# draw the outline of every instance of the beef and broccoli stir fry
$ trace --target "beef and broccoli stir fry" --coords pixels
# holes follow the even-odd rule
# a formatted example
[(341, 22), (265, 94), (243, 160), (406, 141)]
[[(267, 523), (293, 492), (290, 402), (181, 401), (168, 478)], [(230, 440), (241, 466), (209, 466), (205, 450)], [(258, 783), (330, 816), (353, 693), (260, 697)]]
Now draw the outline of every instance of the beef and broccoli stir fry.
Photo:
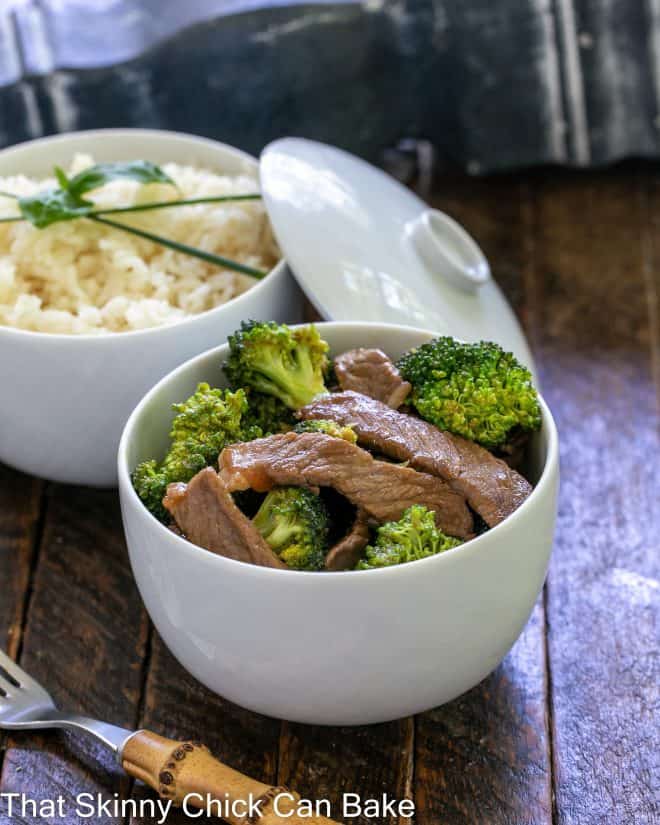
[(540, 405), (528, 370), (493, 342), (467, 344), (442, 336), (408, 352), (396, 364), (380, 349), (356, 349), (339, 354), (331, 363), (327, 344), (313, 325), (293, 329), (273, 322), (247, 322), (229, 338), (230, 353), (224, 368), (230, 388), (217, 390), (202, 382), (190, 399), (175, 405), (170, 447), (163, 459), (143, 461), (132, 473), (134, 489), (152, 514), (194, 543), (215, 553), (258, 565), (299, 570), (366, 570), (414, 561), (453, 548), (502, 521), (524, 502), (533, 488), (516, 467), (529, 434), (541, 426)]

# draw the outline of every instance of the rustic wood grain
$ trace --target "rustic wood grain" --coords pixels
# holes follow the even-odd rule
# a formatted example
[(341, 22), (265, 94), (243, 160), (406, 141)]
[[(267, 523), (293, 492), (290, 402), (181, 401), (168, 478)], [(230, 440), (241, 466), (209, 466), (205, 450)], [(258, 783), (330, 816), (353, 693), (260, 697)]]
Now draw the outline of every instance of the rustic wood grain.
[[(68, 487), (52, 487), (49, 491), (42, 542), (20, 663), (46, 686), (61, 706), (132, 729), (135, 725), (142, 681), (142, 668), (147, 624), (128, 566), (115, 494)], [(92, 740), (83, 737), (53, 733), (44, 735), (18, 734), (10, 742), (4, 762), (1, 786), (3, 792), (24, 792), (39, 800), (64, 795), (68, 812), (65, 821), (71, 823), (90, 821), (75, 816), (73, 798), (80, 792), (99, 793), (106, 799), (116, 792), (125, 793), (129, 787), (109, 752)], [(0, 823), (32, 822), (31, 817), (9, 819), (5, 804), (0, 809)], [(98, 817), (97, 822), (118, 823), (122, 819), (111, 815)]]
[[(154, 633), (143, 711), (139, 726), (171, 738), (199, 740), (208, 746), (217, 758), (234, 768), (256, 779), (272, 784), (276, 783), (278, 745), (280, 722), (251, 713), (228, 702), (211, 693), (186, 672), (171, 655), (158, 635)], [(169, 825), (175, 825), (188, 821), (182, 811), (175, 811), (168, 818)], [(153, 794), (143, 787), (137, 787), (133, 798), (142, 799)], [(132, 825), (149, 821), (138, 817), (131, 820)], [(212, 823), (218, 820), (202, 818), (194, 821)]]
[(365, 825), (392, 825), (409, 822), (407, 817), (388, 816), (368, 818), (364, 816), (342, 818), (342, 795), (359, 793), (363, 800), (370, 798), (382, 799), (383, 793), (400, 800), (412, 798), (412, 786), (414, 741), (414, 724), (412, 718), (391, 723), (366, 727), (334, 728), (284, 723), (280, 753), (279, 783), (294, 788), (308, 799), (326, 799), (330, 801), (332, 817), (344, 822)]
[(35, 553), (42, 499), (43, 483), (39, 480), (0, 465), (0, 646), (14, 657), (19, 649), (24, 613), (29, 591), (30, 573)]
[[(559, 825), (647, 825), (658, 821), (657, 772), (657, 709), (660, 672), (658, 665), (658, 565), (660, 533), (657, 409), (651, 371), (649, 319), (644, 237), (647, 218), (636, 176), (612, 173), (581, 178), (559, 174), (547, 179), (536, 190), (536, 338), (546, 396), (557, 419), (561, 438), (562, 486), (557, 539), (547, 587), (556, 820)], [(656, 226), (660, 203), (654, 195), (652, 205)], [(651, 266), (657, 274), (659, 262), (656, 254)]]
[[(452, 703), (416, 718), (415, 782), (417, 825), (459, 825), (513, 823), (520, 825), (543, 825), (552, 819), (550, 744), (546, 710), (547, 694), (544, 605), (541, 597), (523, 634), (501, 666), (478, 686)], [(476, 181), (438, 181), (433, 205), (446, 211), (466, 226), (489, 258), (493, 274), (525, 324), (529, 324), (529, 290), (532, 220), (528, 184), (509, 176)]]
[(660, 171), (644, 166), (644, 171), (640, 173), (640, 181), (643, 215), (643, 276), (647, 301), (651, 366), (651, 370), (656, 391), (658, 407), (660, 407)]
[(453, 702), (417, 717), (416, 734), (415, 785), (417, 809), (416, 825), (429, 825), (457, 823), (488, 825), (544, 825), (552, 822), (551, 779), (546, 710), (547, 686), (545, 681), (544, 610), (540, 599), (523, 634), (500, 667), (475, 688)]
[[(29, 600), (31, 573), (39, 537), (39, 520), (42, 508), (43, 482), (0, 464), (0, 646), (15, 658), (20, 648), (24, 618)], [(0, 730), (0, 765), (4, 756), (7, 736)]]
[(520, 319), (523, 326), (527, 327), (527, 304), (525, 300), (525, 275), (529, 260), (530, 217), (529, 212), (529, 185), (525, 179), (515, 175), (505, 175), (483, 179), (475, 178), (437, 176), (430, 200), (432, 206), (444, 211), (464, 226), (480, 245), (490, 264), (493, 276), (506, 295)]

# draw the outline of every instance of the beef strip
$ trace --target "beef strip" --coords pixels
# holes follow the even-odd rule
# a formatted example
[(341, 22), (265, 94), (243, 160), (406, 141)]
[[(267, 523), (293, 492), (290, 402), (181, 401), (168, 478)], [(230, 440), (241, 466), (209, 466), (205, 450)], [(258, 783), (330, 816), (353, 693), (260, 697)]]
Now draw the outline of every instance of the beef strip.
[(368, 452), (345, 440), (319, 433), (298, 433), (290, 432), (226, 447), (219, 456), (220, 475), (229, 491), (252, 489), (264, 492), (276, 485), (288, 485), (332, 487), (378, 522), (398, 520), (406, 508), (414, 504), (423, 504), (435, 512), (437, 525), (451, 536), (466, 538), (472, 535), (472, 517), (463, 498), (437, 477), (395, 464), (375, 460)]
[(361, 557), (362, 552), (369, 542), (369, 528), (367, 515), (362, 511), (358, 510), (354, 521), (349, 532), (328, 551), (325, 561), (325, 569), (332, 571), (340, 571), (354, 568)]
[(237, 560), (267, 567), (286, 568), (252, 523), (238, 508), (216, 472), (210, 467), (199, 472), (188, 484), (174, 483), (169, 485), (163, 504), (175, 519), (178, 526), (189, 541), (214, 553)]
[(360, 443), (386, 456), (402, 461), (408, 461), (410, 466), (443, 479), (458, 493), (465, 497), (470, 505), (490, 527), (499, 523), (516, 509), (528, 496), (533, 488), (521, 475), (479, 445), (441, 430), (421, 419), (395, 411), (373, 398), (349, 391), (320, 397), (299, 411), (299, 417), (306, 419), (330, 419), (342, 425), (352, 425)]
[(335, 372), (342, 390), (351, 390), (377, 399), (395, 410), (402, 405), (411, 390), (411, 384), (403, 379), (395, 365), (381, 349), (358, 348), (343, 353), (334, 359)]
[(530, 432), (520, 429), (516, 429), (509, 437), (506, 443), (494, 451), (497, 457), (502, 459), (508, 466), (516, 470), (520, 469), (524, 462), (528, 443), (530, 438)]

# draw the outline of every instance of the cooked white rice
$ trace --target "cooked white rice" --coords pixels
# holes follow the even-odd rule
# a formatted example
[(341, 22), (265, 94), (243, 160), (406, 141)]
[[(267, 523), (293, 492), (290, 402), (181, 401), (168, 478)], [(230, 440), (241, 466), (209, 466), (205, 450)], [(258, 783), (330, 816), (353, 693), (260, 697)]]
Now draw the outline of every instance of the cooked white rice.
[[(34, 331), (71, 334), (87, 334), (130, 331), (174, 323), (227, 302), (257, 283), (252, 277), (219, 267), (118, 230), (82, 218), (37, 229), (27, 222), (0, 223), (0, 324)], [(280, 257), (261, 200), (186, 206), (109, 216), (151, 232), (235, 260), (261, 270), (269, 270)], [(181, 193), (174, 192), (172, 187), (159, 184), (142, 185), (126, 180), (114, 181), (88, 195), (99, 207), (115, 207), (168, 199), (251, 193), (258, 191), (257, 179), (247, 175), (225, 176), (203, 169), (169, 163), (162, 167), (178, 185)], [(55, 184), (54, 179), (36, 180), (21, 176), (0, 179), (0, 190), (21, 195), (33, 194)], [(73, 175), (95, 162), (90, 156), (76, 155), (69, 171)], [(12, 199), (0, 197), (0, 217), (16, 214), (16, 205)]]

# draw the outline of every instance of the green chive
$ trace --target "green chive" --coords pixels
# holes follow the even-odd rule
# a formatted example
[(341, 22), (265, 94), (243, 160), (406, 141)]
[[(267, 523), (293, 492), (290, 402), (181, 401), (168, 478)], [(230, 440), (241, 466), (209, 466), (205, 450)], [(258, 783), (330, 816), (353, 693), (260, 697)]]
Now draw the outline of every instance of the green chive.
[(124, 207), (106, 208), (94, 210), (89, 215), (101, 215), (136, 212), (188, 205), (194, 205), (198, 204), (256, 200), (261, 198), (261, 194), (243, 194), (245, 195), (213, 196), (169, 201), (151, 202)]
[[(125, 224), (100, 217), (107, 214), (130, 213), (177, 206), (238, 201), (256, 200), (261, 198), (260, 193), (239, 195), (214, 196), (159, 202), (153, 202), (129, 206), (95, 210), (84, 216), (90, 219), (127, 232), (171, 249), (203, 260), (221, 267), (234, 270), (261, 280), (267, 273), (224, 257), (195, 248), (179, 242), (173, 241)], [(0, 223), (20, 222), (26, 219), (21, 216), (0, 218)], [(17, 195), (0, 190), (0, 196), (15, 199), (19, 199)]]
[(86, 216), (95, 221), (129, 233), (174, 250), (203, 260), (221, 267), (234, 270), (260, 279), (264, 277), (267, 273), (229, 259), (189, 246), (185, 244), (167, 239), (131, 226), (95, 215)]
[[(125, 207), (104, 208), (90, 211), (89, 216), (98, 216), (155, 210), (179, 206), (215, 203), (249, 201), (262, 199), (259, 193), (251, 194), (220, 196), (211, 196), (199, 198), (182, 199), (170, 201), (149, 202), (142, 204), (137, 204)], [(22, 216), (16, 217), (0, 218), (0, 222), (8, 222), (25, 220)], [(0, 196), (11, 198), (17, 198), (17, 196), (0, 191)]]

